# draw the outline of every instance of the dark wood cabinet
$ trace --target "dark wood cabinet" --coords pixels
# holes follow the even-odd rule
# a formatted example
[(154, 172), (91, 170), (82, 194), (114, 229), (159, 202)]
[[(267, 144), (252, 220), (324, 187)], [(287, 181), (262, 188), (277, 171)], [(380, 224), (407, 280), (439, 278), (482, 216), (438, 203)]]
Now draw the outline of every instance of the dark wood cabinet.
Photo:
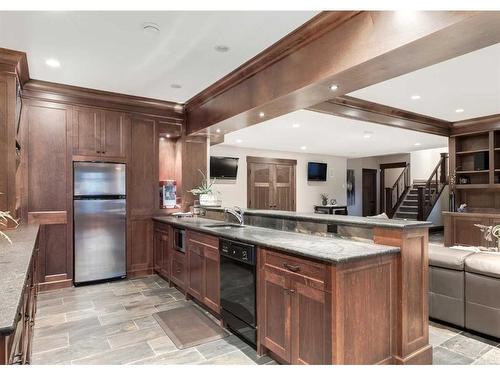
[(247, 204), (248, 208), (257, 209), (267, 209), (276, 210), (295, 211), (296, 207), (296, 160), (247, 157)]
[(126, 159), (128, 134), (130, 127), (130, 121), (128, 116), (123, 113), (84, 107), (74, 107), (73, 114), (72, 130), (73, 138), (73, 155)]
[(478, 227), (475, 227), (475, 224), (480, 224), (488, 226), (494, 226), (500, 223), (500, 214), (490, 213), (477, 213), (471, 212), (469, 213), (443, 212), (444, 234), (444, 245), (448, 247), (457, 245), (472, 246), (483, 246), (488, 247), (495, 246), (495, 244), (486, 240)]
[(178, 251), (172, 249), (170, 253), (171, 259), (170, 277), (170, 281), (177, 285), (180, 289), (184, 290), (186, 283), (186, 267), (185, 254)]
[(73, 139), (73, 155), (90, 156), (99, 156), (100, 152), (100, 111), (96, 109), (83, 107), (75, 107), (73, 110), (72, 133)]
[(220, 312), (220, 261), (219, 250), (220, 249), (206, 246), (204, 254), (204, 264), (203, 303), (215, 312)]
[(218, 244), (218, 238), (200, 233), (191, 231), (187, 231), (186, 237), (187, 241), (187, 250), (186, 254), (187, 260), (187, 293), (204, 304), (213, 311), (219, 313), (220, 311), (220, 270), (219, 272), (220, 262)]
[(169, 280), (170, 276), (170, 247), (171, 249), (170, 240), (171, 237), (170, 232), (171, 228), (167, 225), (159, 223), (155, 223), (154, 226), (153, 258), (154, 271), (164, 278)]
[(327, 304), (327, 294), (325, 290), (327, 270), (325, 265), (300, 258), (274, 252), (270, 250), (261, 250), (265, 253), (261, 256), (261, 289), (259, 293), (259, 327), (260, 343), (278, 356), (286, 363), (299, 364), (328, 364), (328, 353), (329, 347), (327, 338), (329, 326), (328, 320), (330, 308)]
[(72, 118), (72, 107), (54, 103), (43, 103), (24, 100), (21, 133), (22, 139), (27, 146), (23, 150), (21, 168), (25, 170), (21, 180), (25, 190), (21, 198), (22, 217), (27, 219), (27, 223), (40, 223), (40, 266), (37, 272), (41, 288), (45, 290), (69, 286), (73, 277), (72, 204), (71, 126)]
[(100, 141), (100, 147), (101, 155), (110, 158), (118, 158), (125, 159), (127, 154), (127, 146), (128, 136), (130, 129), (130, 119), (126, 114), (118, 112), (106, 111), (101, 111), (101, 118)]
[(258, 301), (262, 306), (262, 314), (259, 325), (259, 332), (261, 343), (285, 361), (290, 363), (291, 357), (291, 333), (290, 329), (291, 325), (291, 309), (290, 296), (287, 292), (289, 285), (289, 281), (285, 276), (278, 273), (271, 269), (266, 269), (263, 284), (263, 288), (262, 299)]
[(187, 253), (187, 267), (188, 271), (187, 276), (187, 292), (192, 296), (201, 302), (203, 298), (203, 286), (204, 250), (204, 246), (191, 240), (188, 240)]
[(328, 307), (326, 306), (327, 294), (325, 291), (314, 288), (300, 282), (296, 282), (291, 285), (291, 318), (291, 336), (293, 341), (291, 344), (291, 363), (302, 364), (325, 364), (327, 355), (326, 351), (329, 346), (327, 343), (329, 333), (326, 327), (326, 322)]
[(155, 198), (157, 194), (156, 182), (157, 166), (155, 155), (155, 121), (145, 118), (132, 118), (131, 140), (129, 160), (127, 167), (127, 205), (129, 236), (127, 247), (128, 254), (127, 261), (127, 273), (128, 277), (150, 274), (153, 268), (153, 224), (151, 218), (155, 208)]

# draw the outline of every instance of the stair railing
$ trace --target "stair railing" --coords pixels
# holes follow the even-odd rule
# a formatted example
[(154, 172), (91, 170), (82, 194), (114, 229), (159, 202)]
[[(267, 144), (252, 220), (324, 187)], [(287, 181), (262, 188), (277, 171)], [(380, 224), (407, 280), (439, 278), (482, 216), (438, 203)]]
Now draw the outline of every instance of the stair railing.
[(391, 219), (402, 202), (407, 192), (411, 185), (410, 176), (410, 164), (408, 163), (399, 176), (392, 187), (385, 188), (385, 212)]
[(417, 220), (426, 220), (440, 196), (444, 188), (448, 183), (449, 168), (448, 165), (448, 153), (442, 153), (439, 161), (429, 178), (425, 184), (417, 187), (418, 191), (418, 207)]

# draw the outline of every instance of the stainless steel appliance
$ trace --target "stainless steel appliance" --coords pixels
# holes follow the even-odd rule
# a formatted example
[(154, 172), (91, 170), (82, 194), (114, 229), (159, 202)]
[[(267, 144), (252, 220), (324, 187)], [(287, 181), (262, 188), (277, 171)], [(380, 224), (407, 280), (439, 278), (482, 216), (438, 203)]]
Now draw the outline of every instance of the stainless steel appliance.
[(74, 162), (74, 260), (75, 284), (125, 277), (126, 273), (126, 170), (125, 164), (97, 162)]
[(175, 250), (185, 253), (185, 231), (184, 229), (176, 228), (174, 226), (173, 230), (174, 238), (173, 236), (174, 241), (172, 242), (174, 242), (173, 246)]
[(220, 290), (221, 312), (224, 322), (230, 330), (253, 346), (256, 347), (256, 261), (255, 246), (221, 238), (220, 242)]

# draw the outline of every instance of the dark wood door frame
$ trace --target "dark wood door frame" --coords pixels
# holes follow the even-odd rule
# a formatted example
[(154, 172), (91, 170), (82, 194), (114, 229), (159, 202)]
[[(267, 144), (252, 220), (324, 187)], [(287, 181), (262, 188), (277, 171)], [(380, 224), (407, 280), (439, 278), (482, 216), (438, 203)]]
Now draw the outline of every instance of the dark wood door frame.
[(404, 168), (409, 164), (406, 162), (393, 162), (395, 163), (390, 163), (380, 164), (380, 179), (379, 190), (380, 202), (378, 211), (379, 213), (384, 211), (385, 203), (385, 170), (387, 169), (400, 168)]
[[(290, 206), (292, 211), (296, 211), (296, 168), (297, 160), (291, 159), (269, 158), (265, 157), (261, 157), (247, 156), (246, 160), (247, 162), (247, 207), (251, 208), (252, 204), (251, 199), (252, 194), (251, 191), (251, 169), (248, 165), (253, 163), (258, 164), (281, 165), (287, 165), (293, 167), (292, 176), (291, 187), (292, 193), (291, 191), (292, 202), (290, 202)], [(272, 186), (271, 189), (275, 189), (276, 181), (270, 181)], [(276, 180), (275, 174), (269, 178)], [(272, 192), (271, 194), (273, 201), (275, 192)]]
[[(371, 216), (377, 213), (377, 190), (376, 192), (377, 186), (377, 169), (371, 169), (363, 168), (362, 171), (362, 216)], [(374, 179), (371, 185), (372, 191), (368, 194), (372, 195), (375, 201), (375, 207), (373, 212), (369, 212), (369, 207), (366, 197), (365, 182), (365, 178), (369, 178)]]

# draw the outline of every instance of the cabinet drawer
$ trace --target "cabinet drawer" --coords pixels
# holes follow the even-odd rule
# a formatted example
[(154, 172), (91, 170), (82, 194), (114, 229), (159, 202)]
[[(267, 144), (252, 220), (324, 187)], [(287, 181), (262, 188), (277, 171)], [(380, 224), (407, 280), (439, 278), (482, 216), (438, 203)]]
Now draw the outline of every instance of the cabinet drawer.
[(169, 227), (171, 227), (167, 224), (158, 222), (155, 222), (154, 227), (155, 231), (161, 231), (166, 233), (167, 235), (169, 232)]
[(319, 262), (316, 262), (284, 254), (271, 250), (265, 250), (265, 264), (274, 268), (292, 275), (297, 275), (297, 276), (309, 279), (315, 283), (321, 284), (317, 286), (324, 286), (327, 278), (327, 265)]
[(187, 235), (188, 241), (194, 241), (216, 249), (218, 249), (219, 245), (219, 241), (218, 238), (213, 236), (202, 233), (191, 231), (187, 231)]

